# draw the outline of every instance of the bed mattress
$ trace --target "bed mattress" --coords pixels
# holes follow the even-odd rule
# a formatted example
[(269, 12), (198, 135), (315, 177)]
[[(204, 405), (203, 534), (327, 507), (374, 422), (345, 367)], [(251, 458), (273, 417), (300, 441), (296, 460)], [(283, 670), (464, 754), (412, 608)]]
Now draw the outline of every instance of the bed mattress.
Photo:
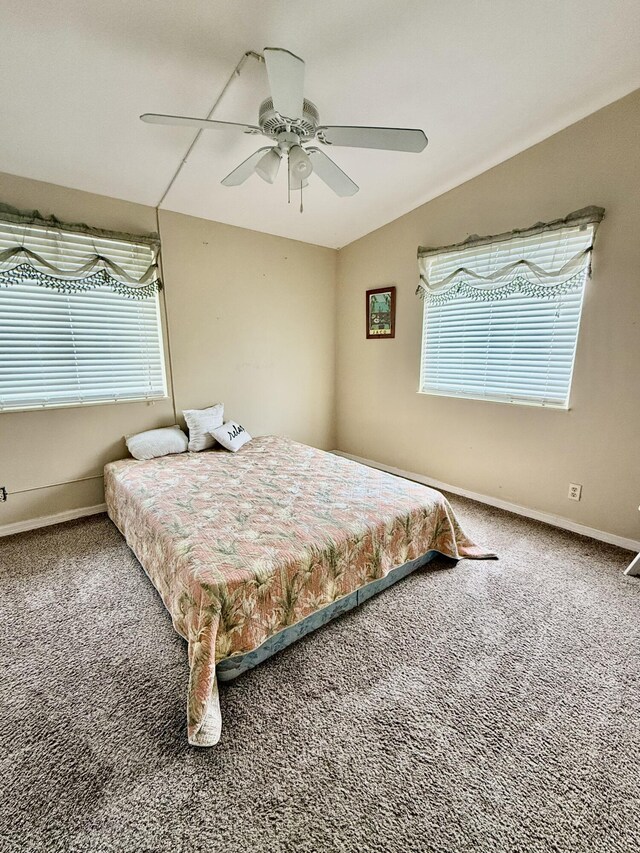
[(162, 598), (177, 632), (187, 641), (190, 671), (187, 706), (188, 739), (193, 745), (208, 746), (218, 742), (222, 726), (215, 664), (256, 651), (274, 636), (362, 588), (389, 575), (392, 570), (434, 551), (453, 558), (494, 556), (464, 535), (447, 500), (439, 492), (281, 437), (267, 436), (254, 439), (235, 454), (219, 450), (183, 454), (145, 461), (123, 460), (105, 466), (106, 507)]

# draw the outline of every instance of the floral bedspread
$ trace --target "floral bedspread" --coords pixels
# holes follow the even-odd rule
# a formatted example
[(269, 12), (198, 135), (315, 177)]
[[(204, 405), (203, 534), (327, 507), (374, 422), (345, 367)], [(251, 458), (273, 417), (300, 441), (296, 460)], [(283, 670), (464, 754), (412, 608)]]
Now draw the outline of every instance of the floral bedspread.
[(188, 735), (191, 745), (209, 746), (220, 740), (221, 720), (215, 667), (218, 660), (255, 649), (272, 635), (400, 565), (433, 549), (454, 558), (494, 556), (465, 537), (446, 499), (439, 492), (281, 437), (267, 436), (254, 439), (235, 454), (219, 450), (182, 454), (147, 461), (123, 460), (105, 466), (105, 490), (108, 511), (159, 592), (179, 634), (187, 640), (190, 671), (188, 694)]

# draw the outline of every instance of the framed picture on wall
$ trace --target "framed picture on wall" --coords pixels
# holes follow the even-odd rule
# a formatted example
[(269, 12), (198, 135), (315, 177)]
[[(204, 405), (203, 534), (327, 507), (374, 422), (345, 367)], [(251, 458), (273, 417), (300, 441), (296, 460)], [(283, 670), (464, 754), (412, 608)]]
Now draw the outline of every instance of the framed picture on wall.
[(395, 318), (396, 286), (388, 286), (366, 291), (366, 322), (367, 338), (375, 338), (379, 339), (394, 338), (395, 334)]

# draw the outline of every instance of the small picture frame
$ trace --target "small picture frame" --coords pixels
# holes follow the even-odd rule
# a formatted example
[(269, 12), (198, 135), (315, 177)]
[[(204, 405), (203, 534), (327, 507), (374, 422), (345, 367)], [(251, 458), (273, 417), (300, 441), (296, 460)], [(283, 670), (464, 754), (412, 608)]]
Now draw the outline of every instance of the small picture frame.
[(390, 339), (395, 337), (395, 321), (396, 289), (395, 285), (366, 290), (366, 339)]

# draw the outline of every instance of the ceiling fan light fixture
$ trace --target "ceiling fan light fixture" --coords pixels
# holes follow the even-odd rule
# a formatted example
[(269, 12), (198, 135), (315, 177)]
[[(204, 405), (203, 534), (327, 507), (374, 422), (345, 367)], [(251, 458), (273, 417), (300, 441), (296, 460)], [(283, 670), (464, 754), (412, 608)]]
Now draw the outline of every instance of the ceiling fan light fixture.
[(259, 177), (268, 183), (273, 184), (277, 176), (279, 169), (282, 155), (278, 148), (273, 148), (260, 159), (256, 165), (255, 170)]
[(290, 176), (290, 191), (296, 191), (309, 186), (309, 182), (307, 178), (301, 177), (303, 178), (298, 177), (295, 173)]
[(313, 166), (309, 156), (300, 145), (295, 144), (289, 148), (289, 169), (292, 176), (297, 176), (298, 179), (303, 179), (309, 177), (313, 170)]

